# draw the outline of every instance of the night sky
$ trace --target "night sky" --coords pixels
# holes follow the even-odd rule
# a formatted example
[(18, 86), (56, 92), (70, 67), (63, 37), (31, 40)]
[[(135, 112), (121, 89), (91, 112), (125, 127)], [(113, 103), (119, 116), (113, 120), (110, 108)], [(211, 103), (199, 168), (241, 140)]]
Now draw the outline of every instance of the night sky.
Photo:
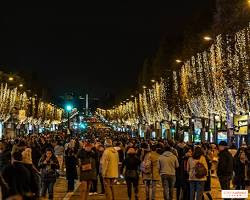
[(210, 0), (191, 0), (187, 1), (182, 0), (178, 1), (172, 1), (162, 4), (145, 4), (145, 1), (138, 5), (131, 3), (126, 3), (106, 4), (84, 5), (65, 5), (61, 5), (56, 8), (42, 7), (1, 8), (0, 35), (0, 64), (10, 71), (17, 72), (24, 71), (36, 74), (40, 83), (45, 87), (50, 89), (54, 96), (62, 95), (65, 92), (74, 91), (80, 93), (88, 92), (93, 96), (101, 97), (107, 92), (117, 95), (123, 90), (127, 88), (132, 88), (136, 86), (138, 73), (141, 68), (145, 58), (153, 56), (160, 43), (162, 36), (167, 34), (169, 38), (183, 34), (183, 27), (188, 25), (189, 19), (197, 12), (203, 12), (207, 10), (207, 5)]

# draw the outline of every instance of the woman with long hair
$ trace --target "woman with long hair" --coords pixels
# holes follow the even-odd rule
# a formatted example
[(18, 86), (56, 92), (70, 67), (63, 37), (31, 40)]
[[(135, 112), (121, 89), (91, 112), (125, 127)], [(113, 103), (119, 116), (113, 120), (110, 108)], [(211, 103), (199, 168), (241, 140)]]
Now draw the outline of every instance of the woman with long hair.
[(207, 164), (206, 159), (203, 154), (202, 148), (200, 146), (196, 146), (198, 147), (195, 147), (192, 157), (189, 158), (187, 165), (187, 169), (189, 173), (190, 189), (190, 200), (194, 200), (194, 199), (198, 200), (202, 200), (202, 199), (204, 188), (205, 183), (207, 179), (207, 174), (208, 168)]

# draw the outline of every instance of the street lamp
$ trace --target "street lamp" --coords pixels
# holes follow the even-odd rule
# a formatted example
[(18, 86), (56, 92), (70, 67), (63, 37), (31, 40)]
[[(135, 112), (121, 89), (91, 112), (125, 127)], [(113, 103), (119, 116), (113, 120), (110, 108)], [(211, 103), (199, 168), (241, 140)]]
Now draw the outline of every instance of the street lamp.
[(134, 98), (134, 95), (129, 96), (132, 98)]
[(15, 79), (13, 77), (9, 77), (8, 79), (9, 81), (13, 81)]
[(72, 110), (72, 105), (68, 104), (67, 106), (66, 104), (66, 108), (68, 120), (68, 130), (70, 130), (70, 113)]
[(211, 41), (213, 39), (209, 36), (205, 36), (202, 38), (206, 41)]
[(20, 85), (18, 86), (22, 88), (23, 86), (23, 84), (18, 84)]
[(144, 85), (143, 88), (144, 89), (148, 88)]
[(176, 63), (181, 63), (182, 61), (180, 59), (176, 59)]
[(153, 79), (150, 81), (153, 83), (155, 83), (155, 80)]

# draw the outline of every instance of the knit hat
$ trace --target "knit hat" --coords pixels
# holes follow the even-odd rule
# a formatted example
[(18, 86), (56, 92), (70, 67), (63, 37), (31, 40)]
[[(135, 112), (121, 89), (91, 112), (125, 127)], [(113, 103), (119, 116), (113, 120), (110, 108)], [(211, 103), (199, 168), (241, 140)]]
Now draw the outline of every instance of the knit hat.
[(22, 162), (28, 164), (32, 164), (32, 150), (30, 148), (26, 148), (22, 153)]
[(222, 140), (219, 144), (219, 146), (228, 146), (227, 142), (223, 141)]

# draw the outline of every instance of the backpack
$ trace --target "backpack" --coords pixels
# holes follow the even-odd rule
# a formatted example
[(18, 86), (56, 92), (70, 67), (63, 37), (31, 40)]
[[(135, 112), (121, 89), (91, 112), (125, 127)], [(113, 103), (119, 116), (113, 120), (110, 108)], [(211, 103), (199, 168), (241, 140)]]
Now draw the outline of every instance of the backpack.
[(200, 162), (197, 162), (195, 165), (194, 171), (195, 175), (195, 177), (199, 179), (204, 178), (207, 174), (207, 170), (204, 165)]
[(146, 160), (145, 158), (141, 165), (141, 171), (146, 174), (150, 174), (152, 170), (151, 166), (152, 164), (152, 163), (150, 158), (146, 158)]

